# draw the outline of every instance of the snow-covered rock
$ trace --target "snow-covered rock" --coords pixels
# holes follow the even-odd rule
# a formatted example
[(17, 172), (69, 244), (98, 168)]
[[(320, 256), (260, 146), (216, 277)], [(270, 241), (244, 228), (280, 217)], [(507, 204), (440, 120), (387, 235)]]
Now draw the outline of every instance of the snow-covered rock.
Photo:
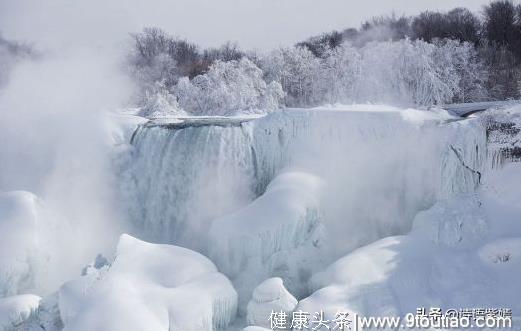
[(306, 289), (301, 287), (317, 267), (322, 264), (323, 227), (321, 223), (321, 215), (318, 204), (322, 181), (315, 176), (301, 171), (288, 171), (281, 174), (270, 183), (265, 193), (246, 207), (234, 213), (215, 220), (210, 231), (210, 257), (217, 264), (221, 271), (230, 277), (238, 290), (241, 302), (245, 305), (253, 290), (262, 280), (275, 276), (281, 277), (288, 288), (302, 295)]
[(22, 295), (13, 296), (2, 298), (0, 298), (0, 330), (13, 330), (17, 327), (21, 326), (27, 319), (37, 312), (41, 298), (38, 296), (30, 294), (24, 294)]
[(102, 330), (120, 331), (143, 330), (177, 330), (182, 331), (223, 329), (235, 317), (237, 305), (237, 294), (226, 277), (219, 273), (211, 261), (198, 253), (176, 246), (150, 244), (126, 235), (122, 235), (118, 246), (115, 260), (107, 271), (93, 272), (81, 278), (65, 284), (60, 290), (59, 307), (65, 327), (63, 331)]
[(284, 312), (290, 316), (298, 302), (286, 289), (281, 278), (275, 277), (266, 280), (256, 287), (253, 293), (252, 298), (248, 304), (247, 309), (247, 321), (250, 325), (270, 328), (271, 325), (269, 319), (270, 315), (272, 311), (279, 312)]
[[(501, 175), (488, 176), (488, 185), (478, 191), (477, 195), (456, 197), (449, 201), (441, 201), (428, 210), (418, 214), (411, 232), (407, 235), (384, 238), (354, 251), (335, 262), (324, 271), (313, 276), (311, 285), (316, 291), (309, 297), (299, 302), (297, 309), (313, 312), (323, 309), (330, 318), (337, 312), (345, 309), (365, 316), (402, 316), (410, 312), (414, 313), (417, 307), (439, 307), (445, 310), (456, 307), (509, 307), (516, 314), (521, 308), (518, 295), (520, 288), (517, 276), (521, 271), (519, 252), (521, 248), (521, 227), (518, 223), (520, 202), (512, 203), (511, 194), (518, 195), (514, 190), (497, 191), (494, 186), (503, 187)], [(521, 177), (520, 166), (516, 165), (517, 175), (513, 175), (510, 168), (501, 170), (510, 174), (509, 179), (518, 182)]]
[(22, 291), (30, 289), (34, 287), (35, 267), (38, 251), (38, 211), (40, 203), (38, 198), (34, 195), (28, 192), (22, 191), (14, 191), (12, 192), (0, 193), (0, 297), (17, 294)]

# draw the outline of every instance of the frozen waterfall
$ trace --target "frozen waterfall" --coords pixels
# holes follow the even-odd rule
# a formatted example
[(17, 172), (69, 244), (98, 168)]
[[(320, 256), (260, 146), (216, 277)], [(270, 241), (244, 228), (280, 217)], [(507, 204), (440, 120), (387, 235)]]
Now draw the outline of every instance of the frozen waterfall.
[(473, 190), (477, 184), (486, 149), (485, 130), (476, 118), (457, 122), (434, 113), (372, 106), (359, 106), (347, 111), (321, 109), (311, 110), (288, 110), (251, 120), (207, 120), (141, 125), (134, 135), (131, 161), (121, 176), (126, 176), (124, 191), (130, 196), (129, 205), (138, 232), (148, 240), (178, 244), (205, 251), (207, 247), (205, 235), (213, 220), (243, 207), (262, 194), (272, 179), (286, 167), (301, 168), (324, 179), (328, 186), (321, 205), (327, 221), (340, 227), (347, 223), (355, 227), (358, 222), (369, 229), (367, 238), (351, 235), (343, 241), (344, 250), (353, 248), (387, 235), (400, 233), (408, 229), (416, 212), (429, 207), (440, 197)]
[[(150, 241), (175, 244), (194, 249), (212, 257), (218, 268), (230, 278), (239, 292), (239, 303), (248, 302), (253, 289), (267, 277), (281, 277), (299, 298), (309, 294), (308, 281), (312, 273), (352, 250), (387, 236), (406, 233), (410, 229), (415, 215), (443, 199), (462, 193), (473, 192), (479, 183), (486, 156), (486, 131), (478, 118), (461, 120), (442, 113), (374, 106), (354, 106), (344, 110), (318, 109), (309, 110), (293, 109), (274, 113), (261, 118), (230, 119), (218, 118), (189, 119), (173, 122), (151, 122), (138, 128), (133, 137), (129, 166), (123, 172), (126, 193), (137, 234)], [(270, 183), (284, 173), (299, 173), (302, 178), (316, 178), (322, 182), (320, 193), (297, 181), (284, 186), (284, 190), (269, 190)], [(308, 240), (293, 240), (293, 234), (309, 228)], [(268, 217), (278, 224), (258, 221)], [(292, 243), (280, 242), (280, 238), (288, 238)]]

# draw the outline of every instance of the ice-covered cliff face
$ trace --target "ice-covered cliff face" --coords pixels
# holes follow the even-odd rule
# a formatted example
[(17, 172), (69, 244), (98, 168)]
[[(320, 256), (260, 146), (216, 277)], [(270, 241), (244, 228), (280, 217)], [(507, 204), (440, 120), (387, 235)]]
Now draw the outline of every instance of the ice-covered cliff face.
[[(239, 308), (249, 300), (253, 288), (269, 276), (281, 277), (291, 292), (300, 298), (308, 294), (307, 282), (312, 273), (353, 249), (387, 236), (406, 233), (411, 227), (412, 221), (417, 212), (429, 208), (438, 200), (473, 191), (479, 183), (486, 153), (486, 131), (478, 119), (459, 120), (442, 113), (371, 106), (353, 106), (346, 109), (287, 110), (256, 119), (208, 119), (143, 125), (135, 133), (132, 140), (133, 147), (128, 168), (123, 171), (136, 233), (147, 240), (172, 243), (195, 249), (211, 256), (219, 269), (231, 279), (239, 293)], [(306, 186), (307, 180), (289, 180), (296, 177), (321, 181), (320, 191)], [(293, 233), (303, 233), (306, 240), (293, 240)], [(269, 189), (278, 182), (286, 183), (282, 189)], [(278, 220), (273, 226), (263, 219)]]
[[(135, 132), (132, 142), (134, 148), (129, 168), (123, 174), (127, 177), (125, 191), (132, 193), (130, 201), (134, 222), (143, 238), (159, 242), (168, 242), (206, 250), (204, 235), (214, 219), (243, 207), (264, 192), (270, 181), (286, 167), (303, 169), (324, 179), (327, 187), (321, 205), (327, 221), (333, 228), (332, 234), (345, 229), (351, 234), (335, 240), (345, 251), (387, 235), (400, 233), (408, 229), (416, 212), (433, 204), (438, 197), (449, 196), (453, 193), (472, 191), (477, 183), (486, 148), (484, 128), (475, 120), (452, 121), (445, 116), (432, 113), (371, 106), (358, 106), (345, 111), (331, 110), (290, 110), (249, 121), (196, 122), (172, 125), (156, 125), (142, 126)], [(356, 230), (364, 226), (366, 235), (360, 236)]]
[(136, 131), (132, 140), (134, 147), (130, 172), (126, 173), (127, 178), (123, 181), (128, 186), (124, 187), (131, 196), (130, 208), (136, 222), (137, 230), (141, 237), (158, 242), (166, 242), (180, 244), (193, 248), (204, 249), (204, 242), (199, 235), (205, 233), (212, 219), (241, 207), (254, 197), (253, 190), (254, 163), (249, 133), (241, 124), (230, 121), (214, 125), (198, 122), (187, 125), (143, 126)]

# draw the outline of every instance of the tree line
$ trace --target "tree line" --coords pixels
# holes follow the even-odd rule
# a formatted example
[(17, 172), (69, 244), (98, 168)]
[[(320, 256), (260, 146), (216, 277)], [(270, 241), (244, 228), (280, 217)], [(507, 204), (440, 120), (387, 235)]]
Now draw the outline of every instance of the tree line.
[(335, 31), (312, 37), (295, 45), (266, 52), (243, 51), (236, 44), (227, 43), (217, 48), (204, 49), (186, 40), (171, 36), (157, 28), (148, 28), (132, 36), (133, 45), (128, 59), (129, 69), (142, 88), (138, 101), (147, 114), (181, 110), (196, 114), (225, 114), (237, 111), (270, 111), (283, 106), (314, 106), (326, 103), (376, 102), (405, 105), (428, 106), (447, 103), (513, 99), (520, 97), (521, 61), (521, 6), (507, 0), (497, 0), (485, 6), (479, 15), (464, 8), (458, 8), (445, 12), (426, 11), (416, 16), (409, 17), (392, 15), (373, 18), (362, 24), (360, 28)]

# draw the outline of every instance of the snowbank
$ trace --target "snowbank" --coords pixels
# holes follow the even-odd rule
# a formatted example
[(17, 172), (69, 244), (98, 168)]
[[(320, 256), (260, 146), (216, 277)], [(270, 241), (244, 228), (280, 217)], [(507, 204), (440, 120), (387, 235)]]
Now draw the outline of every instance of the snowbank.
[(485, 308), (508, 307), (516, 314), (521, 308), (518, 296), (521, 288), (516, 276), (521, 272), (519, 253), (521, 249), (521, 225), (514, 223), (521, 207), (519, 200), (513, 204), (510, 194), (519, 195), (513, 191), (500, 191), (504, 183), (496, 178), (504, 178), (501, 172), (508, 173), (509, 180), (517, 183), (521, 182), (521, 166), (512, 164), (518, 174), (513, 175), (512, 169), (504, 169), (490, 177), (487, 185), (476, 195), (465, 195), (449, 200), (442, 200), (428, 210), (417, 215), (412, 231), (408, 235), (388, 237), (358, 249), (335, 262), (324, 271), (315, 275), (310, 283), (317, 290), (309, 297), (301, 301), (296, 309), (313, 312), (323, 309), (330, 318), (338, 311), (344, 309), (368, 316), (401, 316), (410, 312), (414, 313), (418, 307), (464, 308), (481, 307)]
[(210, 260), (195, 252), (176, 246), (150, 244), (126, 235), (122, 235), (119, 242), (115, 260), (110, 267), (103, 268), (98, 272), (92, 272), (81, 278), (67, 283), (60, 288), (59, 303), (61, 316), (65, 326), (64, 331), (73, 331), (107, 330), (116, 331), (149, 330), (182, 331), (223, 329), (235, 316), (238, 296), (230, 283), (216, 268)]

